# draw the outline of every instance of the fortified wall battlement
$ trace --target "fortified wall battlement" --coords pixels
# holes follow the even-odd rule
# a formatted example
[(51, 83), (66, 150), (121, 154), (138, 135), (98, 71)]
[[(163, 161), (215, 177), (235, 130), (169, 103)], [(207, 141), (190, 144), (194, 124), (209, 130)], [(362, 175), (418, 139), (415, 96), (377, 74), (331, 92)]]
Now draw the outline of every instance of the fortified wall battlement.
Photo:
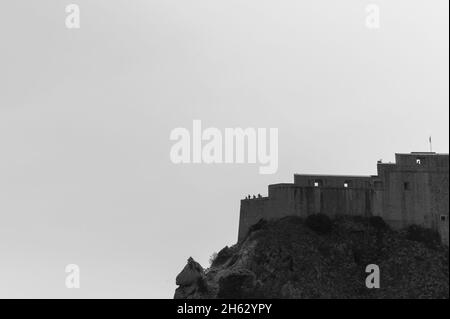
[(449, 240), (449, 155), (430, 152), (415, 152), (408, 154), (396, 154), (396, 163), (383, 163), (379, 161), (377, 165), (377, 175), (373, 176), (308, 175), (294, 175), (294, 183), (268, 185), (268, 197), (241, 200), (238, 241), (243, 240), (249, 228), (261, 219), (277, 219), (287, 216), (294, 216), (305, 217), (312, 214), (324, 213), (332, 217), (337, 215), (370, 216), (381, 216), (393, 229), (399, 229), (414, 224), (433, 229), (439, 232), (444, 243), (448, 246)]

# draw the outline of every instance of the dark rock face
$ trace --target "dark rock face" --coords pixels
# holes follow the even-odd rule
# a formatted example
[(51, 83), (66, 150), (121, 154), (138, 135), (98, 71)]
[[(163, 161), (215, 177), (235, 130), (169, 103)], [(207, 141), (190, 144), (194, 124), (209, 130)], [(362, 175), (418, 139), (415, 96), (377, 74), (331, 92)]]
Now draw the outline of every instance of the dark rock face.
[(176, 289), (174, 299), (187, 299), (196, 297), (200, 296), (198, 292), (202, 292), (204, 287), (202, 285), (205, 275), (204, 270), (199, 263), (196, 262), (190, 257), (187, 262), (187, 264), (181, 272), (176, 278), (176, 284), (180, 287)]
[[(362, 218), (341, 217), (331, 222), (326, 233), (319, 231), (315, 222), (314, 230), (307, 226), (301, 218), (288, 217), (276, 221), (260, 222), (258, 227), (253, 228), (243, 241), (232, 247), (226, 247), (218, 253), (210, 268), (205, 270), (191, 258), (183, 270), (177, 277), (178, 288), (174, 298), (368, 298), (449, 298), (449, 258), (447, 247), (407, 239), (407, 232), (393, 232), (382, 221)], [(368, 274), (364, 271), (369, 264), (379, 265), (381, 287), (377, 289), (368, 289), (364, 283)]]

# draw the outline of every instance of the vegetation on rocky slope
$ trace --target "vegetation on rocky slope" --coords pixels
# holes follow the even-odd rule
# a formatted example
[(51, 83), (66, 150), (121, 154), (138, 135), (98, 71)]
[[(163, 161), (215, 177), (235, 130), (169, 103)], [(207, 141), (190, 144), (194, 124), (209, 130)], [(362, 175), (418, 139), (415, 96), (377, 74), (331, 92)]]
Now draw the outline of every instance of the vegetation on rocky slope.
[[(205, 270), (191, 258), (177, 278), (178, 287), (174, 298), (449, 298), (449, 259), (448, 248), (441, 245), (435, 234), (428, 230), (415, 226), (400, 232), (391, 230), (381, 218), (342, 217), (332, 220), (323, 215), (313, 215), (305, 220), (295, 217), (289, 217), (274, 221), (261, 221), (251, 228), (245, 240), (231, 247), (226, 247), (217, 254), (212, 261), (211, 267)], [(368, 275), (365, 270), (368, 264), (377, 264), (380, 270), (380, 289), (367, 289), (365, 282)]]

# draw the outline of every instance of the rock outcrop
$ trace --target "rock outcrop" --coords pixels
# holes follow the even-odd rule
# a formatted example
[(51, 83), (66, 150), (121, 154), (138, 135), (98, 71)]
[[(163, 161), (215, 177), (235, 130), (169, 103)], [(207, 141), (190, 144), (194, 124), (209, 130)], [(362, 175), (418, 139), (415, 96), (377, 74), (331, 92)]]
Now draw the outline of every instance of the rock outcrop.
[(187, 262), (187, 264), (181, 272), (176, 278), (176, 283), (179, 287), (175, 293), (175, 299), (181, 298), (185, 299), (190, 298), (199, 297), (201, 293), (202, 282), (204, 282), (205, 274), (204, 270), (201, 265), (194, 260), (190, 257)]
[[(416, 241), (410, 233), (393, 231), (378, 218), (358, 218), (342, 217), (327, 223), (320, 219), (313, 221), (292, 217), (288, 217), (275, 221), (261, 221), (251, 228), (245, 240), (231, 247), (226, 247), (219, 252), (212, 262), (211, 267), (205, 270), (191, 258), (176, 279), (178, 287), (174, 298), (186, 299), (193, 298), (396, 298), (449, 298), (449, 261), (448, 248), (437, 243), (421, 242), (423, 236)], [(368, 275), (365, 271), (368, 264), (377, 264), (380, 270), (381, 287), (377, 289), (367, 289), (365, 282)]]

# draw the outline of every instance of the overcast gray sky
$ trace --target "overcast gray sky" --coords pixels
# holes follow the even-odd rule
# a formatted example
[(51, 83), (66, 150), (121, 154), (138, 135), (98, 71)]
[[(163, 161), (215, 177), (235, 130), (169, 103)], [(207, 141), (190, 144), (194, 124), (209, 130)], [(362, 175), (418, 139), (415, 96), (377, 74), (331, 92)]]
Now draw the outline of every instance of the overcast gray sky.
[[(428, 150), (428, 136), (432, 134), (435, 151), (449, 152), (448, 39), (448, 0), (401, 0), (389, 1), (201, 0), (72, 0), (81, 8), (81, 29), (71, 31), (65, 27), (65, 6), (71, 2), (56, 0), (7, 0), (0, 3), (0, 297), (113, 297), (172, 298), (175, 287), (175, 278), (190, 255), (207, 267), (211, 253), (236, 242), (240, 199), (247, 194), (266, 193), (268, 183), (292, 182), (294, 173), (375, 174), (377, 159), (394, 160), (394, 153)], [(259, 175), (256, 165), (174, 165), (170, 160), (170, 131), (177, 127), (191, 128), (193, 119), (200, 119), (204, 125), (222, 129), (228, 127), (277, 127), (279, 131), (279, 170), (275, 175)], [(66, 289), (64, 267), (69, 263), (79, 264), (81, 271), (81, 289)], [(379, 4), (381, 28), (374, 30), (365, 27), (365, 6), (371, 3)]]

